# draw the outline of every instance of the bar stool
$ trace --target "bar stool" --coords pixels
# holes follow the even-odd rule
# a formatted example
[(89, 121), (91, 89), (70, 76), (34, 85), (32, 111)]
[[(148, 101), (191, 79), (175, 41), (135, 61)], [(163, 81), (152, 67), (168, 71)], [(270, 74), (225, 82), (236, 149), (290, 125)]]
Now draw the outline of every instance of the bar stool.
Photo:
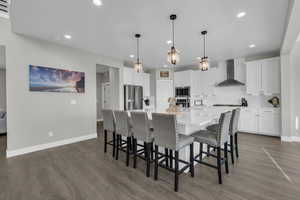
[[(174, 189), (177, 193), (178, 187), (179, 175), (189, 168), (192, 177), (194, 177), (194, 168), (193, 155), (194, 157), (193, 146), (194, 138), (189, 136), (182, 135), (177, 132), (177, 124), (175, 115), (168, 114), (152, 113), (152, 122), (154, 131), (155, 153), (155, 162), (154, 179), (157, 180), (158, 178), (158, 168), (159, 166), (168, 170), (175, 174)], [(179, 150), (189, 145), (190, 149), (190, 158), (189, 162), (179, 159)], [(159, 146), (165, 148), (170, 149), (175, 152), (175, 157), (166, 153), (160, 153), (158, 148)], [(174, 169), (166, 165), (163, 165), (164, 162), (171, 158), (171, 160), (175, 159), (175, 167)], [(183, 163), (184, 165), (180, 170), (179, 168), (179, 163)]]
[[(116, 160), (118, 160), (119, 152), (119, 150), (125, 151), (126, 153), (126, 166), (129, 166), (129, 159), (131, 147), (131, 138), (132, 134), (130, 122), (129, 118), (128, 113), (127, 111), (114, 111), (114, 113), (116, 121), (116, 132), (117, 136), (116, 155)], [(123, 140), (121, 136), (126, 137), (126, 140)]]
[[(231, 112), (225, 112), (227, 113), (222, 113), (220, 118), (219, 121), (219, 128), (215, 131), (217, 132), (206, 130), (202, 130), (191, 135), (195, 138), (195, 141), (200, 143), (200, 153), (193, 160), (201, 164), (217, 169), (218, 172), (219, 184), (222, 184), (222, 180), (221, 165), (225, 163), (225, 167), (227, 175), (229, 173), (228, 164), (228, 135), (231, 118)], [(211, 164), (203, 161), (202, 158), (202, 154), (211, 154), (209, 155), (217, 159), (217, 166)], [(217, 156), (214, 155), (209, 153), (209, 148), (207, 152), (203, 152), (203, 144), (206, 144), (214, 148), (216, 148), (217, 152)], [(221, 146), (224, 145), (224, 157), (225, 158), (221, 157)], [(199, 157), (199, 160), (196, 159)]]
[[(227, 145), (231, 148), (228, 151), (231, 155), (232, 164), (234, 164), (234, 150), (237, 158), (239, 157), (238, 146), (238, 125), (240, 114), (240, 108), (239, 108), (232, 110), (232, 114), (229, 131), (230, 140), (230, 144)], [(219, 126), (219, 124), (214, 124), (209, 126), (208, 125), (207, 130), (208, 130), (216, 132)]]
[[(107, 145), (112, 145), (113, 147), (113, 157), (115, 157), (116, 138), (115, 129), (115, 119), (114, 114), (112, 110), (104, 109), (103, 111), (102, 109), (103, 116), (104, 134), (104, 151), (106, 154), (107, 150)], [(108, 137), (108, 132), (112, 133), (113, 139), (109, 141), (108, 140), (107, 135)]]
[[(148, 118), (148, 116), (146, 112), (131, 112), (132, 129), (133, 133), (133, 146), (134, 162), (133, 167), (136, 168), (137, 164), (137, 157), (138, 157), (145, 160), (146, 162), (146, 176), (150, 178), (150, 166), (153, 156), (152, 157), (153, 147), (153, 140), (154, 140), (152, 132), (151, 124)], [(144, 144), (144, 148), (138, 151), (137, 149), (138, 145), (138, 141), (142, 141)], [(144, 154), (144, 156), (141, 155)]]

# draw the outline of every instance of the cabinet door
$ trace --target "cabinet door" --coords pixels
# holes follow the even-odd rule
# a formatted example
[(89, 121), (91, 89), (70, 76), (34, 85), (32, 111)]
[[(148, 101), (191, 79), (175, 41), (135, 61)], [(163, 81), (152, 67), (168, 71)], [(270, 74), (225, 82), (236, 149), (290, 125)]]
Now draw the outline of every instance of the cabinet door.
[(123, 81), (125, 85), (133, 85), (133, 70), (130, 68), (128, 68), (124, 67), (123, 70)]
[(173, 81), (167, 80), (158, 80), (156, 86), (157, 86), (156, 91), (157, 91), (156, 102), (156, 111), (159, 112), (165, 112), (168, 107), (169, 107), (168, 98), (173, 97), (174, 97), (173, 88)]
[(239, 130), (242, 131), (246, 132), (255, 133), (258, 131), (258, 115), (256, 110), (248, 109), (243, 109), (241, 112), (239, 124)]
[(134, 71), (133, 74), (133, 80), (134, 78), (133, 82), (135, 82), (132, 84), (139, 86), (143, 86), (144, 82), (143, 77), (144, 79), (143, 73), (138, 73)]
[(143, 91), (144, 89), (143, 93), (145, 97), (149, 97), (150, 95), (150, 74), (146, 73), (143, 73), (143, 83), (144, 81), (143, 87)]
[(174, 75), (174, 86), (177, 87), (183, 87), (182, 82), (182, 76), (181, 72), (175, 72)]
[(262, 73), (261, 77), (262, 81), (262, 90), (266, 95), (279, 94), (280, 92), (280, 59), (278, 58), (273, 58), (271, 59), (267, 59), (263, 61), (262, 62)]
[(281, 119), (280, 112), (276, 112), (275, 110), (274, 115), (274, 136), (280, 136), (281, 134)]
[(261, 134), (270, 135), (274, 135), (274, 114), (272, 110), (261, 110), (259, 116), (259, 131)]
[(261, 62), (257, 61), (252, 61), (254, 62), (249, 62), (247, 63), (246, 74), (246, 82), (247, 92), (248, 94), (257, 95), (260, 93), (261, 85)]

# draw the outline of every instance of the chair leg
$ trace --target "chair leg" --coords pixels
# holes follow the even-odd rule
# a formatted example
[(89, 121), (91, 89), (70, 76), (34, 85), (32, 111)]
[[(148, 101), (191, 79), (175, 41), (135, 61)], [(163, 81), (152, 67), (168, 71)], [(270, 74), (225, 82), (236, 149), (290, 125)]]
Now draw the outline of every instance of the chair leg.
[(137, 162), (137, 141), (134, 137), (133, 140), (133, 152), (134, 156), (133, 161), (133, 168), (136, 168)]
[(104, 130), (104, 151), (106, 154), (107, 150), (107, 130)]
[(153, 142), (151, 142), (150, 147), (150, 151), (151, 159), (153, 162), (154, 157), (154, 153)]
[(199, 160), (202, 161), (203, 149), (203, 143), (200, 143), (199, 156)]
[(150, 177), (150, 162), (151, 156), (150, 158), (151, 151), (150, 153), (151, 147), (151, 143), (146, 143), (146, 155), (145, 153), (146, 159), (146, 176), (149, 177)]
[(232, 164), (234, 164), (234, 151), (235, 145), (234, 144), (233, 137), (234, 136), (230, 135), (230, 151)]
[(166, 167), (169, 167), (169, 160), (168, 151), (169, 151), (166, 147), (165, 149), (165, 156), (166, 160), (165, 161)]
[(224, 145), (224, 155), (225, 159), (224, 157), (225, 161), (225, 166), (226, 174), (230, 173), (229, 172), (228, 161), (228, 145), (227, 141)]
[(118, 160), (119, 154), (119, 148), (120, 144), (119, 146), (120, 139), (120, 135), (117, 134), (116, 138), (117, 136), (116, 143), (116, 148), (115, 146), (116, 151), (116, 155), (115, 158), (116, 156), (116, 160)]
[(157, 180), (158, 178), (158, 147), (159, 146), (155, 145), (155, 162), (154, 175), (154, 179)]
[(209, 145), (207, 145), (207, 157), (210, 157), (210, 150), (211, 146)]
[(179, 152), (177, 151), (175, 151), (175, 180), (174, 185), (175, 183), (174, 188), (175, 192), (179, 191), (178, 190), (178, 186), (179, 172)]
[(235, 136), (235, 145), (236, 157), (239, 158), (238, 144), (238, 134), (236, 131)]
[(217, 147), (217, 164), (218, 176), (219, 184), (222, 184), (222, 180), (221, 165), (221, 147)]
[(194, 177), (194, 145), (192, 142), (190, 145), (190, 169), (191, 177)]
[(126, 166), (129, 166), (129, 158), (131, 146), (131, 137), (127, 137), (126, 152)]
[(113, 157), (115, 157), (116, 151), (116, 134), (117, 133), (113, 132)]
[(169, 152), (169, 160), (170, 168), (173, 168), (173, 150), (170, 149)]

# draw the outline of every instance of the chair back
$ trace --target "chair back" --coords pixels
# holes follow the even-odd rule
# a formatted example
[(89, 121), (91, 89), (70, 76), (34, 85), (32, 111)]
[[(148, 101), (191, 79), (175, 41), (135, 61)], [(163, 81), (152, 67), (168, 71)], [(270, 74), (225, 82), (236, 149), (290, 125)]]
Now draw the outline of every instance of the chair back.
[(219, 128), (217, 132), (217, 141), (220, 146), (226, 142), (228, 141), (228, 137), (230, 129), (230, 125), (232, 112), (230, 111), (228, 112), (222, 113), (220, 118), (219, 120), (219, 124), (220, 124)]
[(145, 112), (131, 112), (132, 129), (134, 137), (138, 140), (146, 142), (151, 142), (152, 138), (152, 135), (150, 129), (150, 124), (147, 113)]
[(114, 111), (115, 118), (116, 122), (116, 133), (121, 135), (127, 137), (131, 136), (131, 128), (129, 120), (128, 112), (126, 111)]
[(103, 115), (103, 119), (104, 129), (105, 130), (112, 132), (116, 131), (115, 130), (115, 119), (114, 114), (112, 110), (111, 110), (106, 109), (102, 110)]
[(238, 130), (238, 126), (240, 114), (240, 108), (236, 108), (238, 109), (234, 109), (232, 112), (232, 114), (230, 126), (230, 132), (228, 132), (232, 135), (234, 135)]
[(176, 116), (172, 114), (153, 113), (152, 116), (152, 123), (154, 131), (153, 133), (154, 137), (155, 144), (159, 146), (171, 149), (176, 149), (177, 138), (176, 125)]

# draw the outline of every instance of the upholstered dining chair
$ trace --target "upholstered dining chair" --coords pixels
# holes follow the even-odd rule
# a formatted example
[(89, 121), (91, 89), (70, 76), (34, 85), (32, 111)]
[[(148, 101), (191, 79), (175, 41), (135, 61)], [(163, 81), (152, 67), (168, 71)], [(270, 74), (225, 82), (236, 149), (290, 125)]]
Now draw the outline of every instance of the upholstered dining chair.
[[(237, 158), (239, 157), (238, 144), (238, 126), (240, 115), (240, 108), (237, 108), (232, 111), (231, 122), (230, 121), (229, 136), (230, 138), (228, 146), (231, 148), (227, 150), (229, 153), (230, 151), (232, 164), (234, 164), (234, 151), (235, 153)], [(216, 131), (219, 127), (219, 124), (215, 124), (208, 126), (207, 129), (208, 130), (216, 132)]]
[[(154, 138), (155, 148), (155, 162), (154, 179), (157, 180), (158, 178), (158, 167), (164, 168), (174, 173), (175, 175), (174, 186), (174, 190), (178, 192), (179, 175), (189, 168), (192, 177), (194, 177), (194, 168), (193, 155), (194, 157), (193, 146), (194, 138), (189, 136), (182, 135), (178, 133), (176, 115), (170, 114), (152, 113), (152, 121)], [(190, 152), (190, 161), (188, 162), (184, 161), (179, 158), (179, 151), (186, 146), (189, 146)], [(166, 160), (170, 159), (170, 155), (175, 161), (175, 167), (174, 169), (170, 167), (163, 164)], [(159, 147), (167, 148), (175, 152), (175, 158), (173, 155), (159, 152)], [(183, 163), (184, 165), (180, 170), (179, 168), (179, 163)]]
[[(115, 157), (116, 141), (115, 124), (115, 119), (113, 111), (108, 109), (104, 109), (103, 111), (102, 109), (103, 117), (104, 135), (104, 151), (106, 154), (107, 150), (107, 145), (112, 145), (113, 149), (113, 157)], [(112, 134), (112, 140), (108, 141), (108, 132)]]
[[(116, 160), (118, 160), (119, 152), (119, 150), (123, 150), (126, 151), (126, 165), (129, 166), (129, 160), (131, 152), (130, 153), (131, 147), (131, 138), (132, 134), (129, 116), (127, 111), (114, 111), (114, 113), (116, 121), (116, 132), (117, 136), (116, 155)], [(123, 140), (122, 137), (125, 137), (126, 139), (127, 140)]]
[[(153, 137), (151, 125), (150, 121), (146, 112), (131, 112), (132, 131), (133, 133), (133, 145), (134, 163), (133, 165), (135, 169), (137, 165), (137, 157), (139, 157), (145, 160), (146, 162), (146, 176), (150, 178), (150, 165), (152, 160), (151, 157), (152, 157), (153, 143), (154, 138)], [(137, 146), (138, 148), (138, 141), (144, 142), (144, 146), (142, 150), (138, 152)]]
[[(232, 113), (229, 111), (230, 112), (222, 113), (219, 120), (219, 125), (216, 131), (204, 130), (197, 132), (192, 135), (194, 137), (195, 141), (200, 143), (200, 153), (193, 160), (201, 164), (217, 169), (218, 173), (219, 184), (222, 184), (222, 179), (221, 164), (225, 164), (226, 173), (228, 174), (229, 173), (228, 164), (228, 135)], [(202, 160), (203, 154), (210, 154), (210, 156), (215, 157), (217, 160), (217, 166), (211, 164), (206, 162)], [(209, 153), (209, 148), (206, 153), (203, 150), (203, 144), (209, 145), (217, 150), (217, 156), (214, 155)], [(221, 156), (221, 148), (223, 144), (224, 146), (224, 157)]]

